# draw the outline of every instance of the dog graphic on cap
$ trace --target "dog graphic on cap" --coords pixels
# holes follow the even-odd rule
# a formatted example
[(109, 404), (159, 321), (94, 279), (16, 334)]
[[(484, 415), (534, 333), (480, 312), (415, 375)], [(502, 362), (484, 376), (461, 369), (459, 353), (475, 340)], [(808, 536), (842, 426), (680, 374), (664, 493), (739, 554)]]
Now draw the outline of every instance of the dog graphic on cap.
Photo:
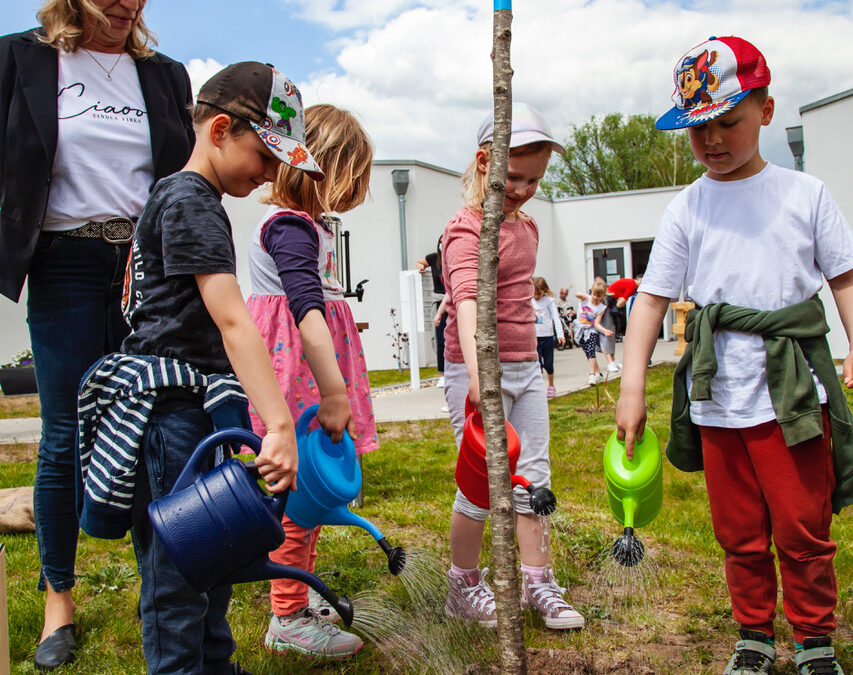
[(708, 68), (715, 63), (717, 56), (717, 52), (704, 50), (699, 56), (685, 58), (679, 68), (677, 78), (679, 88), (685, 109), (703, 103), (710, 103), (712, 99), (709, 93), (717, 90), (720, 84), (719, 80)]

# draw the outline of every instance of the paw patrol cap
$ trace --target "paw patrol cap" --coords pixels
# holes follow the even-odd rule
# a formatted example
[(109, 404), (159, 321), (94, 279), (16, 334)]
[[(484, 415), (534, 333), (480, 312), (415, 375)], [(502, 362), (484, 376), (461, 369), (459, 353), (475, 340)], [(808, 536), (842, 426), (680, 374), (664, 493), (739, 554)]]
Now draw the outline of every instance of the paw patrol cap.
[(678, 129), (705, 123), (729, 111), (742, 100), (752, 89), (767, 86), (770, 82), (770, 72), (762, 53), (748, 41), (732, 36), (722, 37), (713, 37), (687, 52), (678, 62), (674, 70), (675, 89), (671, 99), (676, 105), (656, 121), (655, 126), (659, 129)]
[(321, 181), (326, 177), (305, 145), (305, 130), (304, 113), (300, 91), (285, 76), (270, 65), (257, 62), (242, 62), (227, 66), (212, 77), (202, 86), (198, 96), (198, 102), (214, 106), (248, 121), (264, 143), (282, 162), (305, 172), (314, 180)]
[[(512, 118), (511, 135), (509, 147), (513, 148), (543, 141), (551, 143), (553, 150), (561, 154), (565, 154), (565, 149), (559, 144), (555, 142), (550, 128), (540, 113), (527, 103), (512, 103)], [(478, 146), (493, 140), (494, 130), (494, 113), (490, 113), (479, 126), (477, 137)]]

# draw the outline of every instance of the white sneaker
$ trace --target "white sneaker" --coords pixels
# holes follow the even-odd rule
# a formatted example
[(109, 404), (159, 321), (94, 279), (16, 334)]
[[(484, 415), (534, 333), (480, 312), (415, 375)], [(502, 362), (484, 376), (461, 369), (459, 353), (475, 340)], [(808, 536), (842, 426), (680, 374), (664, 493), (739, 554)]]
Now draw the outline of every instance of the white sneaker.
[(343, 631), (335, 625), (327, 622), (308, 606), (293, 614), (279, 617), (272, 616), (265, 639), (265, 645), (269, 651), (280, 653), (293, 650), (307, 655), (340, 658), (348, 657), (358, 652), (363, 645), (362, 640), (356, 635)]
[(443, 388), (445, 385), (445, 378), (442, 374), (442, 376), (440, 376), (436, 384), (436, 387)]
[(440, 408), (441, 412), (445, 413), (449, 413), (449, 408), (447, 404), (445, 404)]
[(588, 380), (590, 385), (596, 385), (598, 381), (596, 374), (592, 373), (591, 373)]
[(610, 362), (607, 367), (608, 372), (614, 373), (619, 372), (620, 368), (619, 364), (615, 362)]
[(447, 616), (473, 621), (484, 627), (492, 628), (497, 626), (497, 619), (494, 595), (485, 579), (489, 568), (483, 568), (479, 573), (478, 583), (472, 586), (466, 586), (467, 581), (464, 577), (448, 574), (449, 580), (449, 588), (446, 600), (445, 611)]
[(545, 578), (541, 583), (531, 583), (528, 573), (523, 575), (521, 608), (532, 607), (539, 612), (547, 628), (554, 629), (561, 629), (584, 628), (585, 620), (583, 616), (567, 603), (563, 596), (566, 589), (559, 586), (556, 582), (552, 569), (548, 565)]

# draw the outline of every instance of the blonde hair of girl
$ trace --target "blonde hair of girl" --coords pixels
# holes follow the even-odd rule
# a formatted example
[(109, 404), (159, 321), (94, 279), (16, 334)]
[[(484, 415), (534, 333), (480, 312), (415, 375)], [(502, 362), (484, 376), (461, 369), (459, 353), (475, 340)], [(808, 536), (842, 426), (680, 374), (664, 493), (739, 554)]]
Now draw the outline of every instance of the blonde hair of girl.
[(543, 277), (539, 276), (537, 277), (533, 277), (534, 294), (534, 298), (538, 300), (544, 296), (549, 296), (553, 297), (554, 293), (550, 289), (546, 281)]
[[(488, 185), (486, 174), (480, 170), (475, 157), (462, 176), (463, 201), (466, 205), (479, 211), (483, 211), (483, 203), (485, 199)], [(509, 156), (517, 156), (535, 154), (545, 151), (551, 152), (552, 142), (541, 141), (509, 149)], [(489, 141), (479, 146), (478, 150), (483, 150), (488, 156), (492, 143)], [(519, 216), (525, 219), (530, 219), (527, 215), (519, 211)]]
[[(39, 40), (56, 48), (60, 48), (67, 52), (75, 52), (91, 28), (86, 29), (93, 24), (101, 24), (105, 30), (110, 28), (110, 21), (103, 11), (91, 0), (46, 0), (37, 14), (37, 18), (45, 32), (45, 36), (40, 36)], [(125, 46), (125, 51), (135, 58), (146, 58), (154, 53), (147, 43), (157, 44), (156, 36), (146, 27), (141, 8)]]
[(605, 282), (600, 279), (596, 279), (592, 285), (590, 294), (594, 301), (597, 297), (597, 303), (599, 303), (605, 298), (607, 290), (607, 286)]
[(351, 113), (329, 104), (318, 104), (305, 109), (306, 145), (326, 177), (323, 181), (315, 181), (304, 172), (282, 163), (270, 194), (264, 199), (265, 203), (296, 208), (306, 212), (316, 219), (325, 213), (343, 213), (361, 204), (368, 194), (373, 149), (365, 130)]

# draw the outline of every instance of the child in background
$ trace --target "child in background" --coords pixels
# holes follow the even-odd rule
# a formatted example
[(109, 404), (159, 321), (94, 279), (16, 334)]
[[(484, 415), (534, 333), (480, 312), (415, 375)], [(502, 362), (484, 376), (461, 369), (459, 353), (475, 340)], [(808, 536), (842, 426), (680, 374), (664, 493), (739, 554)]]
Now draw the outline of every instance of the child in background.
[[(236, 277), (236, 258), (229, 219), (221, 203), (222, 193), (242, 198), (273, 178), (289, 151), (305, 156), (299, 168), (322, 178), (305, 146), (300, 126), (302, 109), (295, 86), (267, 64), (248, 62), (227, 66), (202, 86), (193, 113), (196, 143), (185, 169), (157, 182), (136, 226), (129, 269), (128, 319), (133, 332), (123, 341), (124, 369), (118, 368), (115, 396), (135, 364), (161, 359), (147, 368), (151, 377), (164, 380), (151, 397), (129, 413), (119, 400), (112, 420), (132, 418), (137, 427), (144, 413), (149, 413), (139, 451), (133, 507), (133, 540), (142, 582), (140, 604), (144, 653), (150, 673), (220, 673), (245, 672), (229, 661), (235, 646), (226, 616), (232, 587), (220, 585), (203, 594), (193, 590), (174, 566), (153, 530), (147, 512), (148, 503), (169, 493), (199, 441), (213, 430), (218, 408), (212, 374), (234, 372), (269, 430), (256, 463), (270, 490), (280, 493), (294, 485), (298, 459), (293, 420), (278, 386), (262, 340), (243, 301)], [(289, 122), (297, 128), (290, 138), (278, 134), (275, 124), (283, 118), (269, 103), (277, 98), (297, 115)], [(111, 446), (128, 438), (124, 427), (110, 439)], [(244, 396), (242, 413), (248, 426), (248, 412)], [(97, 389), (98, 398), (106, 396), (106, 386)], [(207, 395), (203, 389), (198, 383), (209, 383)], [(122, 458), (115, 452), (113, 462)]]
[(613, 335), (613, 331), (602, 326), (602, 319), (607, 307), (605, 303), (606, 285), (603, 279), (597, 278), (593, 284), (589, 295), (579, 292), (574, 295), (581, 301), (574, 324), (574, 335), (575, 341), (583, 350), (588, 360), (590, 372), (589, 379), (590, 386), (604, 379), (596, 359), (596, 351), (599, 346), (599, 334), (609, 337)]
[[(311, 106), (305, 110), (305, 139), (326, 179), (323, 183), (313, 182), (302, 172), (283, 165), (267, 200), (272, 206), (255, 230), (250, 247), (250, 267), (252, 292), (247, 305), (264, 339), (282, 392), (295, 419), (312, 404), (319, 403), (316, 422), (337, 443), (346, 429), (360, 454), (379, 448), (364, 354), (358, 331), (336, 274), (335, 234), (324, 221), (323, 214), (343, 213), (363, 203), (368, 190), (373, 148), (360, 123), (348, 112), (326, 104)], [(307, 654), (342, 658), (356, 653), (362, 646), (362, 640), (325, 620), (315, 607), (309, 606), (308, 587), (289, 578), (271, 581), (272, 614), (265, 640), (266, 647), (277, 653), (294, 650)], [(285, 542), (269, 559), (313, 572), (320, 526), (310, 531), (300, 527), (284, 516)], [(260, 417), (252, 415), (253, 427), (262, 436), (265, 430)]]
[(548, 385), (546, 393), (548, 399), (554, 398), (555, 394), (554, 379), (554, 367), (553, 363), (555, 339), (555, 332), (560, 346), (565, 343), (565, 336), (558, 312), (553, 293), (548, 286), (546, 280), (542, 277), (533, 277), (534, 294), (531, 300), (534, 310), (534, 320), (537, 339), (537, 351), (539, 359), (540, 368), (546, 371), (548, 379)]
[[(500, 236), (497, 281), (499, 354), (503, 373), (501, 382), (505, 414), (520, 436), (521, 453), (516, 470), (538, 486), (550, 486), (549, 435), (548, 407), (537, 355), (533, 313), (530, 300), (533, 296), (532, 274), (536, 263), (539, 231), (534, 220), (519, 210), (534, 195), (553, 151), (564, 152), (562, 147), (555, 143), (546, 122), (534, 108), (522, 103), (514, 103), (504, 213)], [(463, 177), (466, 203), (448, 224), (443, 235), (444, 253), (443, 275), (449, 299), (445, 354), (445, 395), (457, 444), (461, 441), (465, 417), (466, 395), (476, 410), (481, 407), (475, 339), (478, 250), (494, 123), (491, 115), (479, 126), (477, 155)], [(448, 615), (463, 618), (491, 628), (497, 625), (494, 596), (485, 579), (488, 569), (479, 570), (479, 557), (488, 510), (475, 506), (457, 490), (450, 528), (451, 565), (445, 610)], [(536, 608), (548, 628), (559, 629), (582, 627), (585, 619), (568, 604), (549, 564), (550, 536), (543, 528), (543, 520), (531, 512), (527, 492), (518, 489), (513, 496), (523, 581), (522, 603)]]
[[(675, 372), (671, 432), (667, 453), (674, 466), (687, 471), (704, 470), (714, 534), (725, 552), (726, 579), (740, 635), (725, 674), (770, 673), (775, 659), (776, 572), (771, 544), (775, 544), (782, 583), (785, 615), (792, 627), (798, 672), (802, 675), (841, 674), (831, 643), (837, 594), (833, 563), (836, 547), (830, 536), (831, 513), (853, 502), (851, 416), (825, 336), (828, 330), (818, 293), (825, 275), (849, 339), (853, 320), (853, 234), (822, 182), (810, 175), (770, 165), (759, 155), (759, 131), (773, 120), (774, 102), (767, 90), (771, 75), (762, 54), (750, 43), (735, 37), (712, 38), (683, 55), (675, 69), (674, 107), (657, 121), (658, 128), (687, 128), (693, 154), (709, 170), (674, 198), (665, 211), (629, 321), (616, 423), (630, 459), (635, 441), (642, 437), (646, 419), (644, 395), (646, 366), (670, 302), (683, 290), (698, 308), (688, 314), (686, 334), (692, 338)], [(853, 386), (853, 354), (844, 359), (843, 376), (847, 387)]]

